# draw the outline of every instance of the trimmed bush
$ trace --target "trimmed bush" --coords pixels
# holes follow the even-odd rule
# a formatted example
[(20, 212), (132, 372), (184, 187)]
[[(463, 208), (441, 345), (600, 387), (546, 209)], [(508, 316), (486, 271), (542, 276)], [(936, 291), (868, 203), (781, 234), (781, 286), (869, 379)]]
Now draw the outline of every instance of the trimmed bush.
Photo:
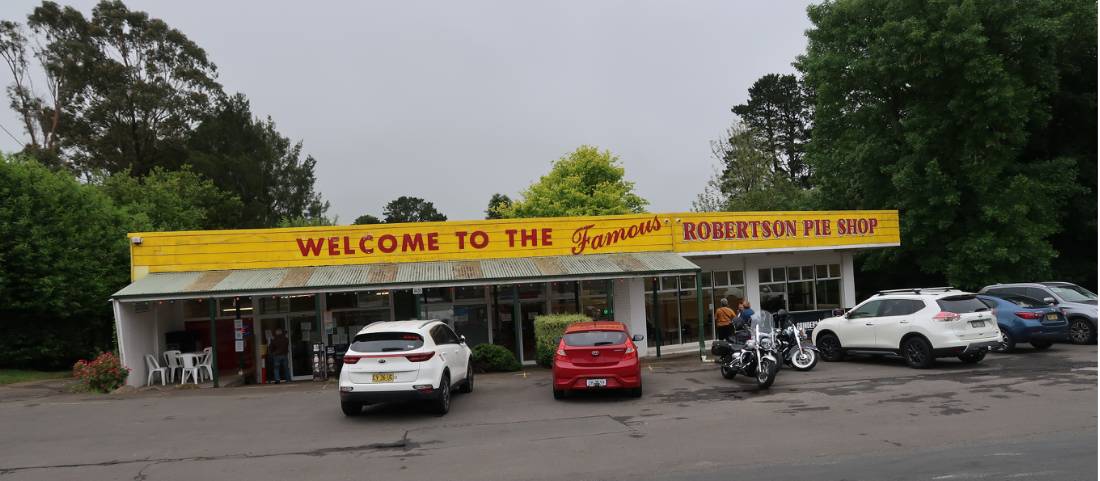
[(472, 359), (476, 370), (484, 372), (510, 372), (520, 370), (522, 366), (520, 362), (511, 351), (502, 346), (491, 344), (480, 344), (472, 348)]
[(537, 363), (544, 367), (551, 367), (553, 360), (554, 353), (564, 332), (569, 325), (579, 322), (589, 322), (593, 320), (582, 314), (555, 314), (536, 317), (534, 322), (536, 343)]

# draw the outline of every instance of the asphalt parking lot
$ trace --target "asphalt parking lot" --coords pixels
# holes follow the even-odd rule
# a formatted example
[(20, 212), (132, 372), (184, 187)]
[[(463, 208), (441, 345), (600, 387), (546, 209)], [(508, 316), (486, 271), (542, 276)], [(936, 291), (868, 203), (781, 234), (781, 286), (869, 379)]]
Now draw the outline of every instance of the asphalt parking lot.
[(772, 389), (758, 392), (750, 379), (724, 380), (715, 367), (692, 358), (666, 359), (645, 364), (645, 394), (641, 399), (604, 395), (552, 400), (548, 370), (533, 369), (520, 373), (480, 375), (473, 394), (455, 396), (450, 415), (437, 417), (404, 405), (371, 406), (362, 417), (346, 418), (340, 413), (334, 384), (323, 383), (137, 393), (107, 396), (63, 394), (45, 385), (17, 385), (0, 389), (0, 480), (134, 479), (155, 480), (236, 479), (285, 480), (706, 479), (989, 479), (1097, 479), (1097, 347), (1060, 344), (1047, 351), (988, 356), (978, 367), (947, 359), (928, 371), (911, 370), (895, 358), (863, 358), (841, 363), (821, 363), (811, 372), (782, 371)]

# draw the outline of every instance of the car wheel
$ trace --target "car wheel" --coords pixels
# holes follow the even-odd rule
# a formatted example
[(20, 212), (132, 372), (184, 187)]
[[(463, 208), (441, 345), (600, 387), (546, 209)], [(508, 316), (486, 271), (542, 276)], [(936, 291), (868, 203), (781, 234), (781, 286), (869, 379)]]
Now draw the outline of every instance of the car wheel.
[(929, 367), (933, 364), (934, 360), (932, 352), (932, 348), (928, 341), (920, 337), (912, 337), (903, 344), (902, 349), (902, 355), (910, 367), (918, 369), (924, 369)]
[(818, 339), (817, 346), (821, 354), (822, 359), (829, 362), (842, 361), (845, 357), (845, 353), (840, 342), (838, 337), (834, 334), (830, 333), (826, 333), (821, 335)]
[(1045, 350), (1051, 347), (1053, 343), (1049, 341), (1033, 341), (1030, 343), (1035, 350)]
[(459, 392), (464, 393), (470, 393), (473, 391), (474, 383), (474, 372), (472, 366), (468, 364), (467, 367), (467, 373), (466, 378), (463, 382), (459, 389)]
[(363, 405), (362, 403), (352, 402), (341, 402), (341, 409), (344, 415), (350, 417), (359, 415), (362, 411)]
[(635, 398), (639, 398), (643, 395), (643, 390), (641, 385), (638, 386), (638, 387), (630, 389), (629, 392), (629, 396)]
[(1070, 322), (1069, 336), (1072, 343), (1077, 344), (1088, 344), (1094, 341), (1095, 330), (1091, 323), (1084, 319), (1075, 319)]
[(1002, 339), (999, 345), (993, 349), (995, 352), (1004, 353), (1010, 353), (1014, 351), (1016, 342), (1010, 334), (1005, 330), (1001, 327), (1000, 332)]
[(444, 374), (440, 384), (439, 393), (432, 406), (433, 410), (436, 414), (443, 415), (447, 414), (449, 411), (451, 399), (451, 393), (450, 378), (448, 374)]
[(553, 392), (554, 399), (559, 400), (564, 399), (566, 396), (566, 392), (567, 391), (563, 390), (554, 389)]
[(957, 357), (965, 364), (975, 364), (983, 360), (986, 354), (986, 351), (980, 351), (979, 352), (964, 354)]

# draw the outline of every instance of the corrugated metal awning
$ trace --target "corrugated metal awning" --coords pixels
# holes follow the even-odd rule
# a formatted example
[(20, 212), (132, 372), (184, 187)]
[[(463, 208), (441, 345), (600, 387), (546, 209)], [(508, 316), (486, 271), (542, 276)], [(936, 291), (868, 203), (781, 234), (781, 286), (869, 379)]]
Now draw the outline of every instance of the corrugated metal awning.
[(378, 264), (191, 272), (156, 273), (150, 274), (115, 293), (112, 298), (128, 301), (269, 294), (295, 294), (400, 288), (513, 283), (539, 281), (618, 278), (691, 273), (699, 271), (700, 267), (676, 253), (619, 253), (595, 255), (424, 262), (392, 264)]

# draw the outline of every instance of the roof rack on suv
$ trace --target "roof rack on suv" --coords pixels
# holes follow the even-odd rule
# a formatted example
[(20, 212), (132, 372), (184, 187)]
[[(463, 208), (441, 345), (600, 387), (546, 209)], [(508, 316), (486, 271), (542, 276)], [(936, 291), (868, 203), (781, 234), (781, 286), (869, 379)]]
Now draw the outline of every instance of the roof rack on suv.
[(955, 287), (949, 286), (944, 286), (942, 287), (918, 288), (892, 289), (890, 290), (882, 290), (877, 292), (876, 295), (881, 295), (903, 293), (921, 294), (923, 292), (943, 292), (957, 290)]

